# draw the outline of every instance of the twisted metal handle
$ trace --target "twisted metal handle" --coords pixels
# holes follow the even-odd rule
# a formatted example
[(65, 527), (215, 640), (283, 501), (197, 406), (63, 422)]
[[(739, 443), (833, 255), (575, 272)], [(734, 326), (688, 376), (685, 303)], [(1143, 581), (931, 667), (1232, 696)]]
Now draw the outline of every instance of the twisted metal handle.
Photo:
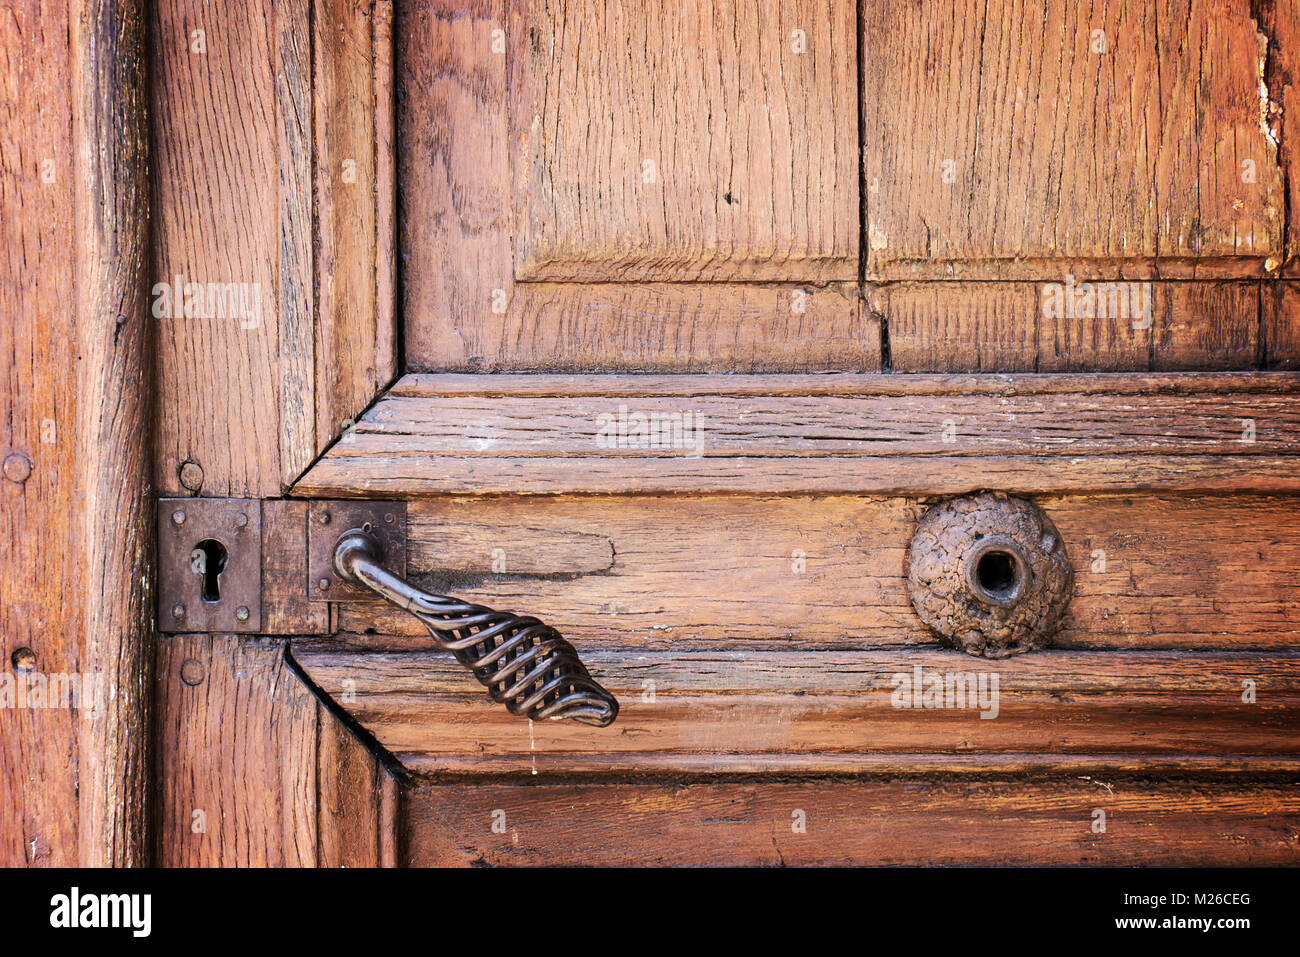
[(534, 617), (517, 615), (423, 591), (383, 567), (380, 543), (372, 534), (354, 528), (340, 537), (334, 549), (334, 567), (341, 578), (362, 584), (390, 602), (418, 617), (440, 647), (454, 654), (511, 714), (536, 719), (570, 719), (604, 728), (614, 721), (618, 712), (618, 700), (591, 677), (572, 645), (558, 631)]

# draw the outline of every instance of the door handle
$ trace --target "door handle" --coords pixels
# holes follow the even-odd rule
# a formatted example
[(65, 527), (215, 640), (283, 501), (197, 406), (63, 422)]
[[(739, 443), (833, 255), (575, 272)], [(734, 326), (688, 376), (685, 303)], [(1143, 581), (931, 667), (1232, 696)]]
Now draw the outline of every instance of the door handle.
[(451, 652), (487, 689), (492, 699), (504, 705), (511, 714), (532, 719), (569, 719), (600, 727), (611, 725), (618, 713), (618, 700), (591, 676), (573, 647), (558, 631), (534, 617), (499, 611), (452, 597), (427, 593), (384, 567), (380, 540), (364, 529), (352, 529), (340, 536), (333, 550), (334, 569), (342, 579), (358, 583), (420, 619), (440, 648)]

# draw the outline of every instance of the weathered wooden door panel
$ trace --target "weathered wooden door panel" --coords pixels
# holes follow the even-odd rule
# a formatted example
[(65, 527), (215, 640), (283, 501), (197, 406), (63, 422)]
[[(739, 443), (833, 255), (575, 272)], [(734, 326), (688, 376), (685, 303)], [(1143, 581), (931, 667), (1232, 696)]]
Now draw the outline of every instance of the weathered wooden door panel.
[(410, 3), (398, 10), (397, 57), (401, 294), (407, 368), (420, 370), (761, 371), (880, 368), (879, 324), (860, 310), (856, 13), (853, 4), (652, 4), (631, 0), (608, 6), (486, 0), (474, 3)]
[[(106, 672), (117, 694), (102, 713), (0, 708), (0, 856), (5, 862), (336, 865), (568, 863), (1286, 863), (1295, 861), (1300, 453), (1295, 369), (1299, 350), (1296, 0), (1124, 0), (1106, 5), (734, 0), (698, 4), (619, 0), (299, 0), (220, 11), (192, 0), (161, 0), (149, 7), (19, 5), (0, 26), (2, 300), (16, 317), (0, 336), (5, 390), (3, 627), (7, 668)], [(612, 728), (510, 718), (410, 615), (377, 601), (323, 601), (308, 588), (309, 520), (334, 499), (401, 500), (408, 573), (419, 585), (544, 618), (559, 628), (623, 705)], [(942, 646), (914, 609), (908, 575), (914, 531), (932, 504), (985, 489), (1032, 499), (1054, 523), (1035, 547), (1058, 550), (1072, 601), (1048, 646), (996, 661)], [(260, 554), (244, 566), (262, 603), (248, 635), (193, 633), (183, 607), (152, 610), (157, 496), (240, 497), (259, 516)], [(936, 676), (971, 695), (929, 708), (924, 689)], [(176, 540), (188, 505), (167, 502), (161, 521)], [(175, 547), (158, 575), (195, 573)]]

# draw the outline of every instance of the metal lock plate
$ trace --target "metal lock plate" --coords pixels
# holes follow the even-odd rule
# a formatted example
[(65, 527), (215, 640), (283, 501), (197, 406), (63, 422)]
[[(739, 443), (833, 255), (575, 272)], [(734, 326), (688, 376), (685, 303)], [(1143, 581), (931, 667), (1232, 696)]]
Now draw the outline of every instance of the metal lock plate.
[(157, 621), (159, 632), (201, 632), (256, 633), (261, 630), (261, 508), (259, 500), (233, 499), (173, 498), (158, 501), (159, 580)]
[(333, 562), (334, 550), (339, 538), (352, 529), (363, 529), (373, 535), (381, 545), (383, 566), (400, 576), (405, 576), (407, 559), (407, 516), (405, 502), (341, 501), (311, 501), (308, 511), (308, 556), (307, 597), (312, 601), (358, 602), (378, 600), (373, 592), (363, 586), (340, 579)]

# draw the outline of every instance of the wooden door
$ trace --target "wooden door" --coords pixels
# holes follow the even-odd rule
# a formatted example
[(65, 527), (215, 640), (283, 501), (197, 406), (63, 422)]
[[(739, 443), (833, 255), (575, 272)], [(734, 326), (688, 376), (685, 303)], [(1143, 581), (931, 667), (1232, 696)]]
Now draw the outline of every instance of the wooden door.
[[(153, 728), (150, 760), (118, 759), (139, 792), (126, 832), (159, 864), (230, 865), (1057, 863), (1294, 863), (1300, 558), (1295, 189), (1295, 2), (1125, 0), (1098, 10), (1061, 2), (510, 0), (300, 0), (221, 12), (191, 0), (159, 0), (148, 12), (148, 115), (151, 257), (142, 267), (157, 388), (131, 391), (149, 412), (153, 489), (125, 475), (158, 560), (132, 567), (158, 586), (126, 603), (157, 616), (102, 646), (136, 649), (137, 714)], [(427, 591), (535, 615), (560, 629), (621, 707), (609, 728), (513, 717), (405, 610), (318, 587), (314, 548), (365, 502), (392, 509), (407, 577)], [(969, 607), (929, 614), (964, 522), (1033, 567), (1015, 585), (1058, 589), (1011, 637), (971, 624)], [(249, 598), (201, 607), (167, 599), (176, 561), (218, 524)], [(19, 860), (33, 824), (67, 819), (29, 803), (5, 826), (8, 859)], [(984, 588), (978, 567), (952, 587)]]

